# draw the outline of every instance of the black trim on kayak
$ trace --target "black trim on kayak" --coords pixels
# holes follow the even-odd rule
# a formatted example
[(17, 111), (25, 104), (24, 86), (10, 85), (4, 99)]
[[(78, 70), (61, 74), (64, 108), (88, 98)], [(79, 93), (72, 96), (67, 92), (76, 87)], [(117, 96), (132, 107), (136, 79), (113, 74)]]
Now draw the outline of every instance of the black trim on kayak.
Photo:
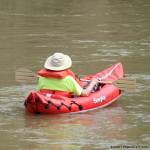
[(45, 105), (45, 109), (49, 109), (49, 105), (51, 105), (57, 108), (57, 110), (60, 110), (62, 106), (65, 106), (70, 112), (72, 110), (72, 106), (73, 104), (78, 106), (79, 110), (83, 110), (83, 106), (79, 104), (74, 101), (71, 101), (70, 105), (67, 105), (62, 102), (61, 103), (59, 106), (55, 104), (50, 100), (47, 101), (49, 102)]

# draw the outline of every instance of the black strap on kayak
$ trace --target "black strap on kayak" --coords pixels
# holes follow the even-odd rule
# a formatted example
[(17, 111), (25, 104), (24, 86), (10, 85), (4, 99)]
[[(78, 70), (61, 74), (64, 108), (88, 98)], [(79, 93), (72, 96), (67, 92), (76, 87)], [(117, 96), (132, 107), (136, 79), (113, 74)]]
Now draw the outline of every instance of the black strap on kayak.
[(74, 104), (78, 106), (79, 110), (82, 110), (83, 108), (83, 106), (79, 104), (74, 101), (71, 101), (70, 105), (69, 106), (65, 104), (62, 102), (61, 103), (59, 106), (55, 104), (50, 100), (47, 101), (49, 102), (45, 105), (45, 109), (48, 109), (50, 104), (57, 108), (57, 110), (60, 110), (62, 106), (65, 106), (70, 112), (72, 109), (72, 105)]
[(49, 99), (48, 102), (45, 106), (45, 109), (48, 109), (50, 104), (56, 107), (58, 111), (59, 109), (60, 111), (60, 106), (58, 106), (51, 101)]
[(66, 106), (64, 107), (68, 108), (68, 109), (70, 112), (72, 108), (70, 107), (72, 106), (68, 106), (62, 102), (61, 105), (62, 106)]
[(51, 101), (49, 99), (48, 102), (45, 106), (45, 109), (48, 109), (50, 104), (57, 108), (57, 110), (60, 110), (62, 106), (65, 106), (70, 112), (71, 110), (71, 106), (68, 106), (62, 102), (60, 102), (62, 103), (58, 106)]
[(78, 106), (79, 110), (83, 110), (83, 106), (79, 104), (74, 101), (71, 101), (71, 106), (74, 104)]
[(40, 101), (40, 99), (37, 95), (35, 98), (35, 112), (36, 114), (40, 114), (40, 111), (38, 109), (38, 104)]
[(70, 112), (72, 108), (70, 107), (72, 106), (68, 106), (62, 102), (61, 103), (60, 107), (63, 106), (65, 106)]
[(25, 100), (24, 105), (26, 108), (28, 104), (29, 103), (30, 103), (32, 99), (30, 94)]
[(25, 99), (24, 106), (27, 107), (29, 100), (27, 99)]

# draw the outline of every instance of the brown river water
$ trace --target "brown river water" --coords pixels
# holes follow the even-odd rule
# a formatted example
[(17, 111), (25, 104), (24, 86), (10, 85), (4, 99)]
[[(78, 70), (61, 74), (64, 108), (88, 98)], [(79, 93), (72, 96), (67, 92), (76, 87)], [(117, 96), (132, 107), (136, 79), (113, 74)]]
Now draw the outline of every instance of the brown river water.
[[(112, 150), (126, 149), (135, 150), (149, 150), (150, 148), (150, 61), (150, 0), (55, 0), (0, 0), (0, 150), (46, 150), (50, 149), (57, 150)], [(21, 67), (26, 67), (36, 71), (42, 67), (46, 58), (54, 52), (62, 52), (70, 55), (73, 61), (73, 65), (72, 70), (80, 75), (85, 75), (97, 72), (117, 62), (122, 62), (124, 66), (125, 72), (131, 78), (137, 80), (137, 86), (136, 90), (122, 95), (116, 103), (109, 107), (80, 114), (48, 115), (49, 116), (35, 115), (27, 115), (24, 111), (24, 98), (30, 91), (36, 89), (36, 85), (19, 85), (15, 80), (15, 70)]]

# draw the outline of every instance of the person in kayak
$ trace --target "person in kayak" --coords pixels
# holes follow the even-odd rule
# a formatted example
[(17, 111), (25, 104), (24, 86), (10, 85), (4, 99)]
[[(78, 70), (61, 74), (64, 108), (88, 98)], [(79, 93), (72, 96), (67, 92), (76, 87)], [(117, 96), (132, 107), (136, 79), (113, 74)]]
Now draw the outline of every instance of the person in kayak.
[(69, 56), (62, 53), (54, 53), (53, 55), (47, 58), (44, 65), (44, 69), (41, 69), (38, 73), (39, 77), (38, 84), (38, 89), (41, 90), (49, 90), (53, 92), (54, 93), (59, 94), (63, 92), (63, 96), (65, 92), (66, 93), (67, 97), (69, 93), (69, 95), (84, 96), (88, 96), (98, 82), (99, 81), (95, 78), (92, 79), (90, 83), (85, 89), (81, 87), (79, 80), (71, 70), (69, 69), (72, 65), (72, 61), (70, 57)]

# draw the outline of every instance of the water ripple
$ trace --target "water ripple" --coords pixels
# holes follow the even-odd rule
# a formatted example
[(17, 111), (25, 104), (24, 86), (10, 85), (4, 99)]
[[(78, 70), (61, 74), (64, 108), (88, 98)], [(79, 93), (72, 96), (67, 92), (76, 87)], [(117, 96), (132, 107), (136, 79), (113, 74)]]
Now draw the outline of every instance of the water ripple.
[(0, 88), (0, 96), (1, 94), (0, 101), (0, 112), (3, 113), (11, 115), (16, 115), (21, 112), (19, 111), (22, 110), (24, 106), (23, 105), (25, 97), (26, 97), (31, 90), (35, 89), (35, 86), (31, 85), (26, 86), (26, 85), (22, 86), (13, 86)]

